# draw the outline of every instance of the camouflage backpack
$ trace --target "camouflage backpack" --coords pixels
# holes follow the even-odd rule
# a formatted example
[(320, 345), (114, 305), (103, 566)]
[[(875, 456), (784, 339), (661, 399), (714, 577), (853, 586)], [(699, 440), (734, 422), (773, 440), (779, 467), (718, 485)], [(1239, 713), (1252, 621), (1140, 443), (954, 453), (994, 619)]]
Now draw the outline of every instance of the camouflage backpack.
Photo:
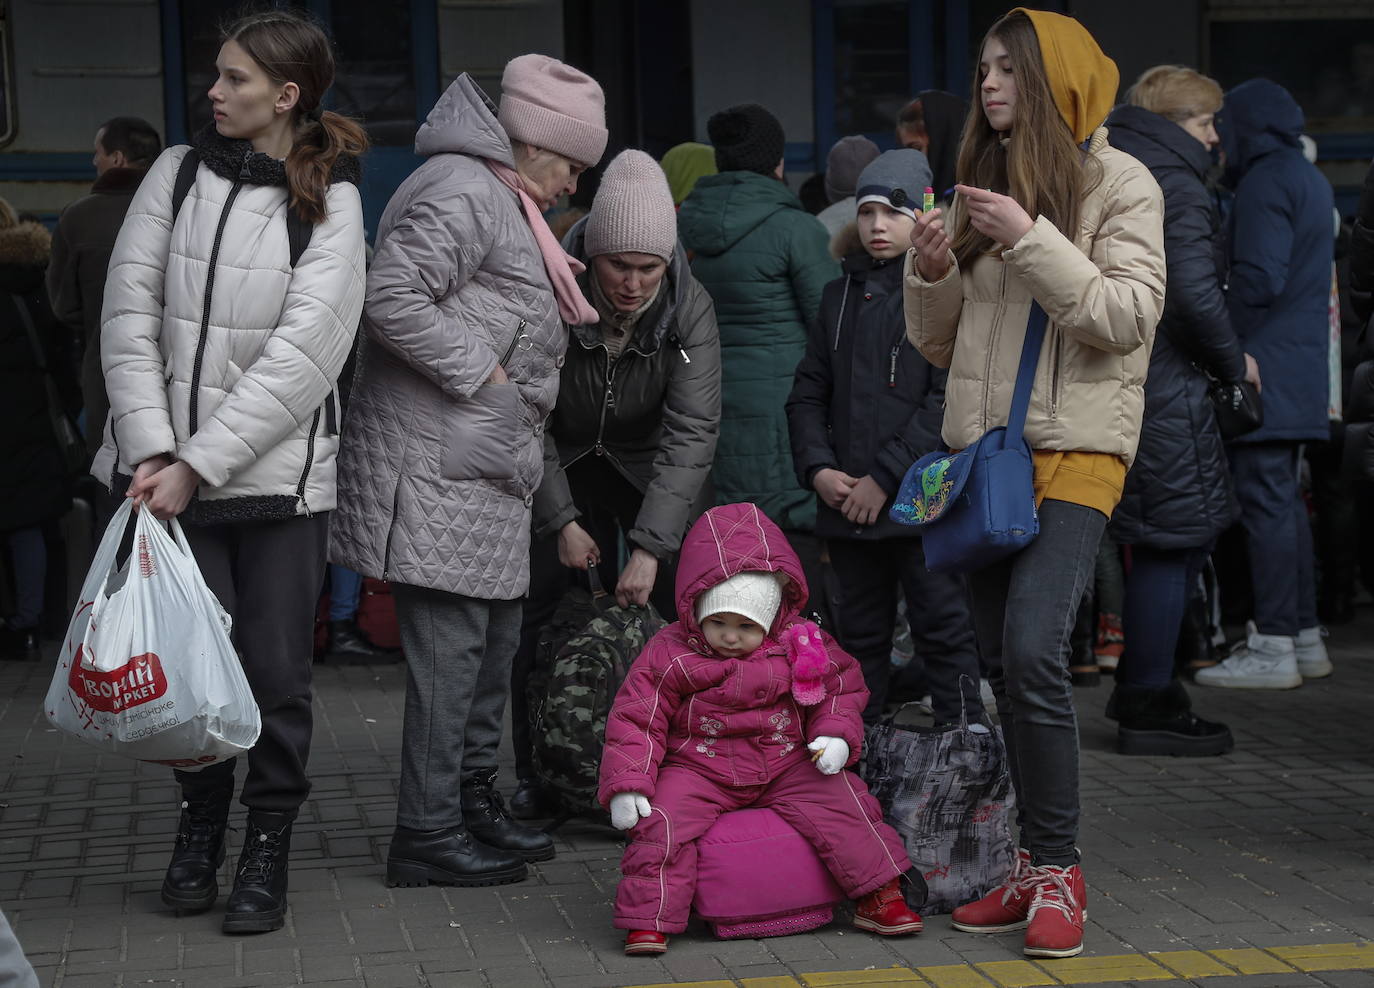
[(565, 596), (539, 640), (534, 670), (528, 683), (534, 768), (544, 786), (558, 797), (562, 812), (559, 822), (580, 814), (600, 812), (596, 799), (607, 718), (614, 698), (632, 663), (652, 636), (667, 624), (650, 606), (620, 607), (601, 590), (597, 580), (595, 593), (577, 587)]

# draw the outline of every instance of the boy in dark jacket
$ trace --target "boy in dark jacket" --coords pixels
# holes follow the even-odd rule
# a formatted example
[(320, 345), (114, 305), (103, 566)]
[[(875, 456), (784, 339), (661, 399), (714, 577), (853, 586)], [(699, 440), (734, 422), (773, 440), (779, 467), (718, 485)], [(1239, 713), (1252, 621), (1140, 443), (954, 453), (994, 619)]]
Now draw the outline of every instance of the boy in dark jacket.
[[(926, 663), (936, 722), (958, 722), (962, 705), (973, 719), (980, 715), (978, 658), (961, 578), (926, 570), (920, 537), (889, 519), (888, 511), (906, 468), (922, 455), (939, 447), (946, 371), (933, 367), (907, 342), (902, 299), (902, 264), (923, 192), (932, 180), (926, 156), (917, 150), (901, 149), (884, 153), (862, 172), (856, 192), (858, 237), (863, 249), (844, 258), (843, 276), (827, 285), (787, 405), (793, 457), (800, 482), (818, 492), (817, 535), (826, 538), (839, 589), (835, 633), (842, 646), (859, 660), (871, 697), (863, 717), (871, 723), (881, 714), (887, 693), (898, 587), (906, 597), (917, 656)], [(961, 703), (960, 674), (971, 677)]]

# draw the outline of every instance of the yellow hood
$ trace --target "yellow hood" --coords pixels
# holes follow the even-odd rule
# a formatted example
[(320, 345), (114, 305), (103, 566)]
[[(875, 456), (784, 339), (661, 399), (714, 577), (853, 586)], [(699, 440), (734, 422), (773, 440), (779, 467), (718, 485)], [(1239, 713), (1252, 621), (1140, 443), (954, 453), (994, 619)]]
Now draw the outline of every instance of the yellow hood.
[(1021, 12), (1031, 20), (1041, 49), (1047, 76), (1057, 108), (1072, 132), (1075, 143), (1082, 143), (1102, 124), (1115, 104), (1120, 78), (1116, 63), (1104, 54), (1091, 34), (1076, 19), (1061, 14), (1019, 7), (1011, 13)]

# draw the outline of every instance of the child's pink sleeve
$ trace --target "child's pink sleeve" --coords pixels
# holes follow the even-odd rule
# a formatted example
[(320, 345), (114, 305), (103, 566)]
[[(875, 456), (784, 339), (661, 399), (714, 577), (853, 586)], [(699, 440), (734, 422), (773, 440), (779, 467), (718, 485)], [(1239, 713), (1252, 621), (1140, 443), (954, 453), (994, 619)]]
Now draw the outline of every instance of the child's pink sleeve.
[(614, 701), (606, 722), (606, 733), (599, 775), (598, 802), (606, 808), (612, 796), (622, 792), (636, 792), (653, 797), (659, 767), (665, 754), (668, 728), (681, 697), (681, 668), (672, 657), (671, 639), (666, 636), (671, 627), (654, 636), (634, 662)]

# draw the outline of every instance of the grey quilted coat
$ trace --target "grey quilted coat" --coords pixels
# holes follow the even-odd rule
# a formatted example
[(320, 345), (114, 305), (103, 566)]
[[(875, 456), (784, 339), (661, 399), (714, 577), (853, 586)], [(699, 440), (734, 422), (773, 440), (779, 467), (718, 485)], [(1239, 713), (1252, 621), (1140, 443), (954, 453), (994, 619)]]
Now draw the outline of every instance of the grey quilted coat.
[[(450, 86), (417, 134), (416, 152), (428, 159), (398, 188), (382, 217), (364, 305), (365, 340), (346, 418), (339, 474), (339, 507), (332, 522), (331, 560), (367, 575), (480, 599), (515, 599), (527, 590), (531, 505), (542, 476), (543, 423), (554, 406), (567, 338), (539, 249), (514, 193), (496, 179), (483, 158), (514, 167), (511, 146), (490, 101), (465, 73)], [(503, 363), (511, 384), (486, 382), (506, 352)]]

